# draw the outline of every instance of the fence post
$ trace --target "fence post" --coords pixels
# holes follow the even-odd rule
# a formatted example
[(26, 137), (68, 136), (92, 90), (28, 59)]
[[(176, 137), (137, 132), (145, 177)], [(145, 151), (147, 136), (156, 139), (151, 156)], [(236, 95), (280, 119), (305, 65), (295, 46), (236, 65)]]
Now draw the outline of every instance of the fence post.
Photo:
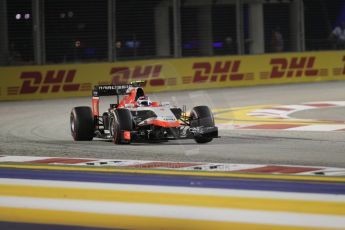
[(181, 1), (179, 0), (173, 0), (173, 16), (174, 34), (174, 57), (179, 58), (177, 57), (181, 57), (182, 53), (181, 48)]
[(2, 0), (4, 1), (0, 1), (0, 65), (6, 65), (8, 61), (9, 50), (8, 47), (8, 40), (7, 13), (7, 0)]
[(110, 62), (114, 62), (112, 61), (116, 60), (116, 44), (115, 46), (116, 40), (116, 0), (108, 0), (108, 19), (107, 17), (108, 23), (108, 61)]
[(45, 63), (44, 52), (44, 33), (43, 18), (44, 12), (43, 5), (43, 1), (39, 0), (32, 0), (32, 8), (33, 28), (33, 38), (34, 58), (34, 63), (40, 65)]
[(243, 5), (242, 0), (236, 0), (236, 24), (237, 42), (237, 53), (240, 54), (244, 54), (244, 41), (243, 22)]

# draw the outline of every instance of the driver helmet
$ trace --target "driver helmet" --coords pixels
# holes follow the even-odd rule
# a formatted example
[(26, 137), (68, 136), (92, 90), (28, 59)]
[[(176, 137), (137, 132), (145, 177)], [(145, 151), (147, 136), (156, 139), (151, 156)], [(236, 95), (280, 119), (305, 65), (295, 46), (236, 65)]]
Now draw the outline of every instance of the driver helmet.
[(148, 96), (142, 96), (138, 98), (137, 101), (138, 106), (151, 106), (152, 102), (150, 100)]

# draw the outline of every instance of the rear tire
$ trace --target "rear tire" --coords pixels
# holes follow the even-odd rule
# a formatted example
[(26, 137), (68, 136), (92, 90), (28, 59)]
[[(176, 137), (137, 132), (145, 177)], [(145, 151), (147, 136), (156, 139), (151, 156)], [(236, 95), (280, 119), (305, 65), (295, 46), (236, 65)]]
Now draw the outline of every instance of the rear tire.
[[(201, 126), (206, 127), (213, 127), (215, 126), (214, 119), (213, 115), (209, 107), (205, 106), (197, 106), (193, 108), (190, 114), (191, 119), (190, 123), (190, 127), (197, 127)], [(207, 143), (213, 140), (213, 137), (196, 136), (194, 138), (197, 143)]]
[(84, 106), (80, 107), (76, 107), (72, 109), (70, 116), (70, 120), (71, 132), (72, 136), (75, 141), (90, 141), (93, 139), (94, 135), (94, 121), (91, 108), (89, 107)]
[(111, 135), (113, 136), (113, 140), (114, 144), (128, 144), (131, 142), (129, 141), (123, 141), (121, 137), (121, 131), (132, 131), (133, 129), (133, 121), (131, 112), (127, 109), (116, 109), (112, 114), (110, 120), (110, 125)]

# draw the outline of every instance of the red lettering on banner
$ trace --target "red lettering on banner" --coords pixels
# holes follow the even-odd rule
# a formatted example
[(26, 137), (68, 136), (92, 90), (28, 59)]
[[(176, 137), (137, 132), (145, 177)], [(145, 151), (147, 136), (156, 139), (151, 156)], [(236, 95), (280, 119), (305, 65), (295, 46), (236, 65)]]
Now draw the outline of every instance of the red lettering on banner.
[(242, 74), (238, 73), (240, 65), (240, 61), (234, 61), (232, 68), (232, 71), (230, 72), (234, 73), (230, 75), (230, 79), (234, 81), (236, 81), (243, 80), (244, 76), (244, 74), (240, 73)]
[(305, 65), (307, 59), (304, 57), (303, 57), (299, 59), (297, 58), (292, 58), (291, 62), (290, 63), (289, 69), (287, 77), (293, 77), (295, 69), (296, 71), (296, 75), (297, 77), (301, 77), (303, 73), (303, 69)]
[(152, 71), (151, 75), (151, 79), (149, 80), (149, 84), (152, 86), (164, 86), (165, 84), (165, 79), (161, 78), (159, 78), (162, 70), (162, 65), (154, 65)]
[(46, 93), (51, 92), (55, 93), (60, 92), (62, 87), (62, 91), (67, 92), (74, 91), (78, 91), (80, 87), (80, 84), (73, 83), (74, 78), (77, 70), (60, 70), (56, 71), (52, 70), (48, 70), (43, 78), (42, 72), (34, 71), (26, 72), (22, 72), (20, 77), (23, 81), (20, 91), (20, 94), (30, 94), (35, 93), (38, 91), (41, 93)]
[[(67, 92), (74, 91), (78, 91), (80, 86), (80, 84), (64, 84), (63, 87), (63, 91)], [(73, 83), (74, 78), (76, 74), (76, 70), (71, 70), (67, 72), (67, 75), (65, 79), (65, 83)]]
[(116, 85), (117, 84), (125, 84), (129, 83), (130, 75), (129, 75), (130, 73), (129, 68), (125, 67), (115, 67), (110, 70), (110, 74), (113, 76), (112, 79), (112, 83)]
[(145, 79), (149, 78), (150, 75), (152, 71), (152, 66), (145, 66), (143, 69), (141, 66), (137, 66), (136, 68), (135, 66), (132, 76), (133, 79), (139, 78), (140, 79)]
[(280, 78), (284, 76), (286, 68), (287, 68), (288, 64), (286, 59), (282, 58), (277, 58), (275, 59), (271, 59), (271, 60), (270, 64), (274, 66), (273, 67), (271, 73), (271, 78)]
[(218, 77), (219, 74), (220, 76), (220, 81), (225, 81), (227, 77), (227, 74), (230, 70), (231, 63), (230, 61), (226, 61), (222, 66), (222, 62), (216, 62), (215, 65), (213, 72), (213, 75), (211, 77), (211, 81), (217, 81)]
[(202, 82), (208, 80), (210, 72), (211, 72), (211, 64), (207, 62), (202, 62), (204, 63), (195, 63), (193, 64), (193, 68), (195, 71), (194, 78), (193, 82)]
[(148, 84), (152, 86), (164, 86), (165, 84), (165, 79), (161, 78), (160, 77), (162, 69), (162, 65), (148, 65), (146, 66), (137, 66), (132, 69), (128, 67), (113, 67), (110, 71), (111, 76), (112, 74), (112, 84), (127, 84), (131, 81), (138, 80), (147, 80), (147, 84)]
[(310, 57), (308, 61), (307, 68), (305, 71), (306, 76), (310, 76), (313, 77), (318, 75), (319, 71), (320, 70), (315, 69), (311, 69), (314, 67), (314, 63), (316, 58), (314, 57)]
[(34, 72), (22, 72), (21, 76), (20, 78), (24, 80), (22, 85), (21, 87), (20, 94), (26, 94), (35, 93), (38, 89), (42, 79), (41, 73), (36, 71)]
[(216, 61), (214, 64), (209, 62), (198, 62), (193, 64), (192, 68), (195, 70), (192, 82), (196, 83), (209, 82), (215, 82), (219, 81), (221, 82), (230, 80), (231, 81), (236, 81), (243, 80), (244, 78), (244, 74), (240, 73), (238, 73), (241, 62), (241, 61), (237, 60), (235, 61)]
[(55, 75), (55, 71), (48, 71), (46, 74), (45, 81), (44, 79), (44, 84), (41, 88), (40, 92), (42, 93), (46, 93), (48, 92), (50, 87), (52, 87), (52, 92), (59, 92), (61, 85), (59, 84), (63, 82), (63, 80), (65, 72), (64, 70), (61, 70), (57, 72), (56, 76), (53, 75)]
[(318, 75), (319, 71), (320, 70), (314, 69), (313, 69), (316, 57), (312, 56), (313, 57), (294, 57), (289, 59), (287, 58), (272, 58), (270, 62), (273, 66), (271, 70), (270, 78), (278, 78), (289, 77), (287, 78), (296, 77), (302, 77), (303, 75), (313, 77)]
[(162, 65), (155, 65), (152, 73), (152, 77), (154, 78), (158, 78), (160, 75), (162, 69)]

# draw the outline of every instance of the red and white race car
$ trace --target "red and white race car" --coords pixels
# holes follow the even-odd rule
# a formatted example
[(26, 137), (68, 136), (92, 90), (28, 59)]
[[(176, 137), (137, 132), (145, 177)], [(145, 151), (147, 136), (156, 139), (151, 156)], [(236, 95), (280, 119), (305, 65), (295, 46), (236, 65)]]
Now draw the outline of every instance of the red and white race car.
[[(136, 81), (129, 84), (121, 85), (98, 85), (93, 88), (92, 108), (83, 106), (73, 108), (70, 115), (71, 132), (75, 141), (91, 141), (94, 137), (113, 140), (115, 144), (131, 143), (132, 141), (141, 140), (151, 141), (152, 140), (159, 141), (172, 139), (193, 138), (198, 143), (207, 143), (218, 137), (218, 129), (215, 125), (213, 115), (210, 109), (206, 106), (195, 106), (187, 116), (185, 109), (170, 106), (169, 103), (160, 103), (150, 100), (142, 88), (143, 81)], [(108, 110), (99, 115), (99, 100), (101, 96), (116, 96), (117, 100), (115, 104), (110, 104)]]

